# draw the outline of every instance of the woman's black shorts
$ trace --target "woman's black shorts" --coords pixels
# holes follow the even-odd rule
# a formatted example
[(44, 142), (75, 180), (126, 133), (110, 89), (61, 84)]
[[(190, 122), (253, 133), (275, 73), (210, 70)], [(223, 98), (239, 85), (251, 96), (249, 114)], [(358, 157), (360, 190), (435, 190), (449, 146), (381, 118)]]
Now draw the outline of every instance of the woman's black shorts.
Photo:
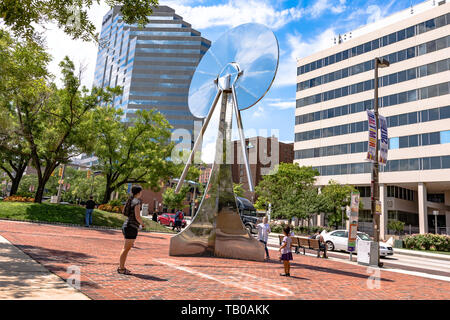
[(126, 240), (127, 239), (136, 239), (138, 234), (138, 229), (130, 226), (125, 226), (122, 228), (122, 232)]

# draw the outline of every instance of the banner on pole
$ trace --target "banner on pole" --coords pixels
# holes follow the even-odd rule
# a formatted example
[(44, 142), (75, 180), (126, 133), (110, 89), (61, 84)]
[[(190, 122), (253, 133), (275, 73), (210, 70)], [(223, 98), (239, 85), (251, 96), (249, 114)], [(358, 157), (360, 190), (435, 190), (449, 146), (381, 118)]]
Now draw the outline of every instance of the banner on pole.
[(377, 133), (377, 128), (375, 116), (374, 112), (371, 110), (367, 110), (368, 120), (368, 132), (369, 134), (368, 145), (367, 160), (374, 162), (376, 158), (375, 152), (376, 154)]
[(388, 149), (388, 136), (387, 121), (385, 117), (381, 116), (379, 116), (380, 130), (380, 148), (379, 163), (383, 165), (386, 165), (387, 161)]
[(349, 213), (349, 220), (348, 245), (348, 251), (351, 252), (355, 251), (356, 245), (357, 235), (358, 219), (359, 211), (360, 193), (358, 192), (352, 192), (351, 197), (351, 201)]

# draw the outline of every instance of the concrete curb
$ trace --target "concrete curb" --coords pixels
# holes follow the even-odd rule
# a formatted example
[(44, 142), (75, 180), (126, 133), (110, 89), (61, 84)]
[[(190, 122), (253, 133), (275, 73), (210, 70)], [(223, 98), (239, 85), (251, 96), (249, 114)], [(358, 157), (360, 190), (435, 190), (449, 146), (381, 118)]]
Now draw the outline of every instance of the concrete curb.
[(438, 254), (409, 250), (402, 249), (398, 248), (394, 248), (394, 250), (395, 254), (399, 254), (403, 255), (421, 257), (425, 258), (429, 258), (439, 260), (450, 261), (450, 255)]

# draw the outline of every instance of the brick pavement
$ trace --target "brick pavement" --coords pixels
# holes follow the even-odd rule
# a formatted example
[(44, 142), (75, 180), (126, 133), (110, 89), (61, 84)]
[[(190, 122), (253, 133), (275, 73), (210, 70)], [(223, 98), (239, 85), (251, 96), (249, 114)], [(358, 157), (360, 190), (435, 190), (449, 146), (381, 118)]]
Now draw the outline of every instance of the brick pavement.
[(368, 277), (371, 275), (366, 267), (295, 254), (291, 269), (292, 278), (280, 277), (279, 273), (283, 271), (282, 265), (279, 261), (259, 262), (197, 257), (168, 257), (169, 234), (141, 233), (136, 242), (136, 247), (130, 251), (127, 267), (135, 274), (131, 276), (120, 275), (116, 272), (119, 254), (123, 243), (122, 232), (115, 230), (99, 230), (18, 222), (0, 221), (0, 234), (51, 271), (64, 279), (68, 278), (67, 267), (74, 265), (81, 267), (81, 291), (92, 299), (240, 299), (423, 299), (450, 299), (450, 282), (441, 281), (385, 271), (381, 271), (380, 288), (368, 289)]

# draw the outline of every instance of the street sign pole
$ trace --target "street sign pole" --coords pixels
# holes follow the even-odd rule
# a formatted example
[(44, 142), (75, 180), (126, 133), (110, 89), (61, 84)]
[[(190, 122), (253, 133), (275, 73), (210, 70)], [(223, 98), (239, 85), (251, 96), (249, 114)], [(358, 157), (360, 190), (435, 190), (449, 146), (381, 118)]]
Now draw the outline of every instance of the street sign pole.
[(439, 211), (435, 210), (434, 209), (433, 214), (435, 217), (435, 234), (438, 234), (437, 227), (437, 218), (439, 214)]

